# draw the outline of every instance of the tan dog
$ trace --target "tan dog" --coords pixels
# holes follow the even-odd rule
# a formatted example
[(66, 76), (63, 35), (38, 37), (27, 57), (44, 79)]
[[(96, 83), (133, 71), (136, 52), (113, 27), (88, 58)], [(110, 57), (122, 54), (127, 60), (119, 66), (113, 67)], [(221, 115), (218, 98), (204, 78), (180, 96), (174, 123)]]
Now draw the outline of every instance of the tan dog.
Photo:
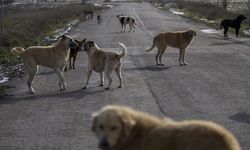
[(103, 86), (104, 84), (104, 79), (103, 72), (107, 76), (109, 80), (109, 84), (107, 88), (104, 89), (110, 89), (110, 86), (112, 82), (111, 74), (114, 69), (119, 79), (119, 84), (118, 88), (119, 88), (123, 87), (123, 83), (122, 79), (121, 72), (122, 63), (121, 58), (125, 56), (126, 52), (126, 48), (124, 44), (120, 43), (119, 44), (122, 48), (123, 51), (120, 54), (116, 52), (112, 51), (106, 51), (101, 49), (92, 41), (87, 41), (84, 45), (84, 51), (86, 51), (88, 55), (88, 60), (89, 58), (88, 65), (87, 78), (86, 85), (82, 88), (85, 89), (86, 89), (91, 75), (92, 71), (93, 70), (101, 74), (100, 75), (101, 82), (100, 86)]
[[(155, 36), (153, 40), (153, 44), (151, 48), (149, 50), (145, 50), (148, 52), (154, 49), (155, 45), (157, 47), (158, 51), (155, 58), (156, 60), (157, 65), (164, 65), (162, 62), (162, 57), (164, 53), (168, 46), (170, 47), (179, 48), (179, 65), (186, 65), (188, 64), (184, 61), (186, 50), (191, 43), (194, 38), (195, 36), (196, 38), (196, 31), (192, 30), (185, 31), (173, 32), (169, 32), (161, 33)], [(159, 59), (159, 63), (158, 61)]]
[(241, 149), (235, 137), (227, 130), (221, 126), (212, 122), (206, 121), (200, 121), (196, 120), (190, 121), (174, 121), (170, 119), (160, 119), (145, 113), (133, 110), (127, 107), (121, 106), (106, 106), (99, 111), (93, 114), (93, 119), (92, 130), (96, 135), (99, 140), (99, 145), (98, 145), (101, 150), (239, 150)]
[(32, 46), (25, 49), (21, 47), (16, 47), (11, 49), (11, 53), (21, 57), (23, 61), (25, 69), (28, 71), (29, 77), (27, 83), (29, 90), (30, 93), (32, 94), (36, 93), (32, 87), (32, 82), (38, 71), (38, 65), (39, 65), (51, 68), (56, 72), (59, 78), (59, 86), (61, 91), (66, 89), (66, 84), (63, 73), (63, 70), (67, 62), (69, 55), (70, 50), (69, 49), (69, 44), (71, 43), (75, 43), (73, 44), (77, 45), (71, 37), (64, 35), (62, 35), (54, 46)]

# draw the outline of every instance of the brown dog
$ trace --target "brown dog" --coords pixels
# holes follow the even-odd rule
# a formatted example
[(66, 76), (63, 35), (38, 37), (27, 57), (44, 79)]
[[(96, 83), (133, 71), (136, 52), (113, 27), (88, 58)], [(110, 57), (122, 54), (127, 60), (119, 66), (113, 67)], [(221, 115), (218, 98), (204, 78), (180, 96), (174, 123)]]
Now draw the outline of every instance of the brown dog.
[(109, 80), (109, 84), (107, 88), (104, 89), (110, 89), (110, 86), (112, 82), (111, 74), (114, 69), (119, 79), (119, 83), (120, 83), (118, 87), (119, 88), (123, 87), (123, 83), (122, 79), (121, 72), (122, 63), (121, 58), (125, 56), (126, 52), (126, 48), (124, 44), (120, 43), (119, 44), (122, 48), (123, 51), (120, 54), (116, 52), (112, 51), (106, 51), (101, 49), (92, 41), (87, 41), (84, 45), (84, 51), (86, 51), (88, 55), (88, 60), (89, 58), (88, 65), (87, 78), (86, 85), (82, 88), (85, 89), (86, 89), (91, 75), (92, 71), (93, 70), (101, 74), (100, 75), (101, 82), (100, 86), (103, 86), (104, 84), (104, 79), (103, 72), (107, 76)]
[[(164, 53), (168, 46), (170, 47), (179, 48), (179, 65), (187, 65), (187, 64), (184, 60), (187, 47), (189, 46), (196, 35), (196, 31), (192, 30), (185, 31), (173, 32), (169, 32), (161, 33), (155, 36), (153, 40), (153, 44), (152, 46), (149, 50), (145, 50), (148, 52), (154, 49), (155, 45), (157, 47), (158, 51), (155, 58), (156, 60), (157, 65), (164, 65), (162, 62), (162, 57)], [(158, 62), (159, 59), (159, 64)]]
[(56, 72), (59, 78), (59, 86), (61, 91), (66, 89), (66, 84), (65, 79), (63, 73), (64, 68), (67, 62), (70, 50), (69, 51), (69, 47), (70, 43), (77, 45), (71, 37), (64, 35), (63, 34), (55, 44), (54, 46), (32, 46), (25, 49), (21, 47), (16, 47), (11, 49), (11, 53), (21, 57), (23, 61), (25, 69), (28, 71), (29, 77), (27, 83), (29, 90), (30, 93), (32, 94), (36, 93), (32, 87), (32, 82), (38, 71), (38, 65), (39, 65), (51, 68)]
[[(70, 47), (69, 62), (69, 68), (72, 69), (72, 68), (74, 69), (76, 68), (75, 65), (76, 58), (78, 53), (82, 48), (81, 48), (86, 41), (86, 39), (81, 40), (83, 41), (73, 40), (79, 45), (75, 46), (71, 44), (70, 43)], [(65, 71), (67, 71), (67, 67), (68, 68), (66, 64), (65, 69)]]
[(93, 114), (93, 119), (92, 130), (96, 135), (99, 141), (99, 145), (98, 145), (101, 150), (241, 150), (239, 144), (233, 135), (227, 130), (221, 126), (212, 122), (208, 121), (200, 121), (196, 120), (190, 121), (174, 121), (170, 119), (160, 119), (145, 113), (133, 110), (127, 107), (121, 106), (106, 106), (99, 111)]

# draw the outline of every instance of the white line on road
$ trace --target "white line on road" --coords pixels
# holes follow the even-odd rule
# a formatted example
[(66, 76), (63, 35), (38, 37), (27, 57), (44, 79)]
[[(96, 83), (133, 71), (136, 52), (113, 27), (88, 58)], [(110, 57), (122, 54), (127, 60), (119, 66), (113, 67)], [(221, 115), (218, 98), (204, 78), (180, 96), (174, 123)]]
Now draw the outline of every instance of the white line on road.
[(150, 31), (146, 28), (143, 22), (138, 15), (135, 10), (135, 8), (133, 8), (134, 13), (138, 19), (143, 28), (150, 34), (150, 36), (154, 37), (155, 35)]

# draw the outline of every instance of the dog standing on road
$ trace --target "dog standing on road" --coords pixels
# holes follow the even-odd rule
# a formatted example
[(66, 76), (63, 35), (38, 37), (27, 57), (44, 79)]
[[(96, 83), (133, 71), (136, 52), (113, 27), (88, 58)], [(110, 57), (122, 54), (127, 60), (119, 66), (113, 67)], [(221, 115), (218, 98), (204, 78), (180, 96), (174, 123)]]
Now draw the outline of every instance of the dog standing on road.
[(73, 43), (77, 46), (77, 44), (71, 37), (64, 35), (63, 34), (55, 44), (54, 46), (32, 46), (25, 49), (21, 47), (16, 47), (11, 49), (11, 53), (21, 57), (24, 64), (25, 69), (28, 71), (29, 77), (27, 83), (29, 90), (30, 94), (34, 94), (35, 92), (32, 86), (32, 82), (38, 71), (38, 65), (39, 65), (51, 68), (56, 72), (59, 78), (59, 86), (61, 91), (66, 90), (66, 84), (65, 79), (63, 73), (64, 68), (68, 60), (70, 49), (69, 45)]
[(122, 28), (121, 32), (126, 32), (126, 27), (128, 23), (130, 27), (129, 33), (132, 29), (133, 27), (133, 32), (135, 32), (135, 26), (137, 25), (135, 21), (135, 18), (130, 16), (118, 15), (117, 14), (117, 18), (118, 18)]
[(118, 88), (119, 88), (123, 87), (122, 74), (121, 76), (122, 60), (121, 58), (125, 56), (126, 52), (126, 48), (124, 44), (120, 43), (119, 44), (122, 48), (122, 53), (118, 53), (113, 51), (106, 51), (101, 49), (92, 41), (87, 41), (84, 45), (84, 51), (86, 51), (88, 55), (88, 65), (87, 78), (86, 85), (82, 88), (85, 89), (86, 89), (91, 75), (92, 71), (93, 70), (101, 74), (100, 75), (101, 82), (100, 86), (103, 86), (104, 84), (104, 72), (107, 77), (108, 77), (109, 81), (109, 84), (107, 88), (104, 89), (110, 89), (110, 88), (112, 81), (111, 74), (114, 69), (119, 79), (119, 84)]
[[(69, 68), (72, 69), (72, 68), (74, 69), (76, 68), (75, 65), (76, 58), (78, 53), (82, 48), (81, 48), (85, 42), (87, 40), (85, 39), (81, 40), (83, 41), (73, 40), (79, 45), (75, 46), (74, 44), (70, 44), (70, 48), (69, 61)], [(65, 71), (67, 71), (67, 64), (65, 67)]]
[(114, 106), (110, 105), (104, 107), (98, 111), (93, 114), (92, 130), (95, 134), (98, 139), (98, 145), (99, 149), (104, 150), (241, 150), (240, 146), (233, 134), (223, 127), (217, 124), (210, 121), (198, 120), (175, 121), (169, 118), (163, 119), (159, 118), (143, 112), (137, 111), (127, 107), (123, 106)]
[[(186, 31), (170, 32), (161, 33), (155, 36), (153, 40), (153, 44), (151, 48), (149, 50), (145, 50), (148, 52), (152, 50), (156, 47), (157, 47), (158, 51), (155, 57), (157, 66), (158, 65), (164, 65), (162, 62), (162, 57), (164, 53), (168, 46), (170, 47), (179, 48), (179, 65), (186, 65), (188, 64), (184, 61), (186, 50), (196, 36), (196, 31), (195, 31), (191, 29), (191, 30)], [(158, 61), (159, 59), (159, 63)]]
[(224, 32), (224, 37), (226, 38), (228, 37), (227, 32), (229, 27), (234, 28), (235, 30), (236, 37), (240, 36), (239, 35), (239, 31), (241, 26), (241, 22), (247, 18), (243, 15), (239, 15), (238, 17), (233, 20), (229, 19), (226, 19), (221, 22), (220, 28), (222, 29), (223, 26)]

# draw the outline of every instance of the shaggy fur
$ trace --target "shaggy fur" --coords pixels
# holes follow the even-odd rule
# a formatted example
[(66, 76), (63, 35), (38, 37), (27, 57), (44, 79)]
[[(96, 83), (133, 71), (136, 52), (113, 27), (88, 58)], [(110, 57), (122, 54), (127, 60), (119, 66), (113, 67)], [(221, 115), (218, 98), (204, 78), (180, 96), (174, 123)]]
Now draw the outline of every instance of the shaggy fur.
[(36, 93), (32, 87), (32, 82), (38, 71), (38, 65), (39, 65), (51, 68), (56, 72), (59, 78), (59, 86), (61, 91), (66, 89), (66, 84), (65, 79), (63, 73), (64, 68), (67, 62), (70, 50), (69, 51), (69, 47), (70, 43), (75, 43), (73, 44), (77, 45), (71, 37), (64, 35), (62, 35), (54, 46), (32, 46), (25, 49), (21, 47), (16, 47), (11, 49), (11, 53), (21, 57), (23, 61), (25, 69), (26, 69), (29, 75), (29, 79), (28, 79), (27, 83), (29, 90), (30, 93), (32, 94)]
[[(86, 39), (81, 40), (83, 41), (74, 40), (78, 45), (79, 46), (75, 46), (71, 44), (70, 45), (69, 63), (69, 68), (72, 69), (72, 68), (74, 69), (76, 68), (75, 65), (76, 58), (78, 53), (82, 48), (83, 45), (86, 41)], [(66, 64), (65, 71), (67, 71), (67, 66)]]
[(239, 31), (241, 26), (241, 22), (246, 19), (246, 17), (242, 15), (239, 15), (238, 17), (233, 20), (229, 19), (226, 19), (221, 22), (221, 24), (220, 28), (222, 29), (223, 26), (224, 30), (224, 36), (225, 38), (228, 37), (227, 32), (229, 27), (234, 28), (235, 30), (236, 37), (240, 36), (239, 35)]
[[(153, 40), (153, 44), (151, 48), (149, 50), (145, 50), (148, 52), (152, 50), (156, 47), (157, 47), (158, 51), (155, 57), (157, 66), (158, 65), (164, 65), (162, 62), (162, 57), (164, 53), (168, 46), (170, 47), (179, 48), (179, 65), (186, 65), (188, 64), (184, 61), (186, 50), (196, 36), (196, 31), (192, 30), (185, 31), (173, 32), (169, 32), (161, 33), (155, 36)], [(159, 59), (159, 63), (158, 61)]]
[(101, 150), (239, 150), (241, 149), (235, 137), (227, 130), (221, 126), (215, 123), (208, 121), (190, 120), (192, 121), (176, 121), (169, 119), (161, 119), (142, 112), (137, 111), (123, 106), (106, 106), (99, 111), (93, 114), (92, 130), (96, 135), (99, 141), (98, 145)]
[(121, 73), (122, 62), (121, 58), (125, 56), (126, 52), (126, 48), (124, 44), (120, 43), (119, 44), (122, 48), (122, 53), (118, 53), (113, 51), (106, 51), (102, 49), (101, 49), (92, 41), (87, 41), (84, 45), (84, 51), (86, 51), (88, 55), (88, 65), (87, 78), (86, 85), (82, 88), (85, 89), (86, 89), (91, 75), (92, 71), (93, 70), (101, 74), (100, 75), (101, 82), (100, 86), (103, 86), (104, 84), (104, 78), (103, 74), (105, 73), (109, 80), (109, 85), (104, 89), (110, 89), (110, 88), (112, 81), (111, 74), (114, 69), (119, 79), (119, 83), (120, 83), (118, 87), (119, 88), (123, 87), (123, 83)]
[(130, 27), (129, 33), (132, 29), (133, 27), (133, 32), (135, 32), (135, 26), (137, 25), (135, 21), (135, 18), (130, 16), (118, 15), (117, 14), (117, 18), (118, 18), (122, 28), (121, 32), (126, 32), (126, 27), (128, 23)]

